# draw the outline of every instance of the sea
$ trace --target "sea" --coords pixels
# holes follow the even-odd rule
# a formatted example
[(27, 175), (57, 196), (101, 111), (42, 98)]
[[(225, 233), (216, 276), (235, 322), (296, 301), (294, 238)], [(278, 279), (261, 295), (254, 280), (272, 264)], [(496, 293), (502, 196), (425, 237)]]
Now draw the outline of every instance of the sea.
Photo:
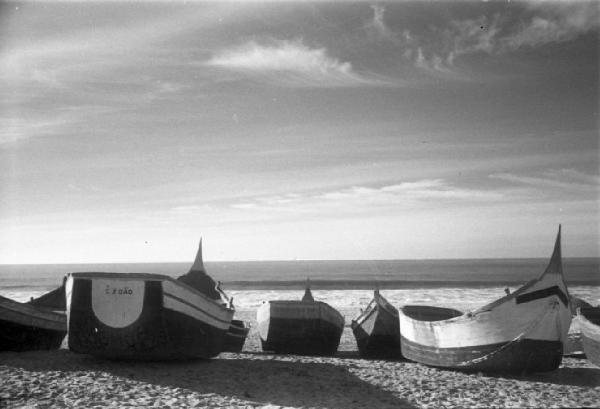
[[(395, 306), (412, 304), (444, 306), (469, 311), (505, 295), (504, 289), (508, 288), (513, 291), (528, 281), (540, 275), (548, 264), (548, 259), (463, 259), (441, 260), (366, 260), (320, 261), (313, 260), (269, 261), (205, 262), (206, 271), (216, 280), (222, 282), (222, 289), (233, 299), (237, 310), (249, 312), (257, 309), (264, 301), (279, 299), (300, 299), (308, 279), (315, 299), (327, 302), (347, 316), (356, 314), (369, 303), (376, 288)], [(176, 277), (190, 270), (191, 263), (170, 262), (166, 263), (61, 264), (0, 265), (0, 295), (22, 302), (41, 295), (59, 286), (66, 274), (73, 272), (153, 273)], [(600, 258), (563, 258), (563, 270), (570, 294), (583, 299), (594, 305), (600, 305)]]

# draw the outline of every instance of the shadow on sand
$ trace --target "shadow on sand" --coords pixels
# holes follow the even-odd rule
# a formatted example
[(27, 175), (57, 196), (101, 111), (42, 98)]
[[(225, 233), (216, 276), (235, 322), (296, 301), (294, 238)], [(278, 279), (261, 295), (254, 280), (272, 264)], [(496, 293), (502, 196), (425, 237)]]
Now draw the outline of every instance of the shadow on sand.
[(19, 354), (0, 354), (0, 364), (32, 371), (102, 371), (120, 377), (172, 388), (181, 388), (201, 394), (215, 394), (263, 404), (271, 404), (284, 406), (323, 407), (342, 409), (361, 407), (394, 408), (409, 408), (415, 407), (391, 393), (362, 380), (341, 366), (330, 363), (316, 362), (299, 362), (291, 360), (280, 360), (277, 355), (251, 358), (243, 355), (227, 354), (217, 359), (180, 362), (150, 362), (110, 361), (72, 353), (66, 349), (57, 351), (35, 351)]
[(584, 387), (596, 387), (600, 386), (600, 368), (579, 368), (561, 367), (551, 372), (545, 372), (522, 374), (492, 374), (486, 373), (485, 375), (489, 377), (539, 382), (560, 385), (564, 385)]
[(463, 371), (455, 369), (441, 368), (436, 369), (443, 371), (471, 374), (476, 373), (490, 378), (501, 379), (515, 380), (531, 382), (538, 382), (559, 385), (565, 385), (583, 387), (596, 387), (600, 386), (600, 368), (562, 366), (555, 370), (547, 372), (527, 372), (521, 373), (501, 372), (495, 373), (491, 372)]

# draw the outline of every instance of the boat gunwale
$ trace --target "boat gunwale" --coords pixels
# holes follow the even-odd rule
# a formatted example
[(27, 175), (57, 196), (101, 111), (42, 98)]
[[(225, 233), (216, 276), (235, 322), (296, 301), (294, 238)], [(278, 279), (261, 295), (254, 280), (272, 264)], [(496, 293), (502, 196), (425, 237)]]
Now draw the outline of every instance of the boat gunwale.
[[(75, 279), (112, 278), (110, 279), (124, 280), (139, 279), (143, 281), (167, 281), (177, 285), (195, 294), (199, 295), (208, 301), (219, 307), (221, 309), (227, 311), (235, 311), (235, 308), (223, 303), (220, 303), (216, 300), (209, 297), (205, 294), (187, 284), (167, 275), (146, 273), (121, 273), (99, 272), (74, 272), (67, 274), (67, 277), (72, 277)], [(163, 288), (163, 295), (170, 295), (170, 293), (165, 293)]]
[[(464, 312), (460, 315), (455, 317), (435, 321), (431, 321), (416, 319), (404, 312), (404, 307), (432, 307), (428, 305), (403, 305), (399, 310), (399, 314), (414, 322), (426, 322), (431, 325), (438, 326), (457, 322), (465, 320), (471, 320), (482, 314), (491, 312), (499, 306), (508, 302), (521, 294), (535, 284), (541, 280), (538, 279), (533, 279), (525, 284), (517, 290), (510, 294), (502, 297), (488, 304), (471, 311)], [(547, 306), (543, 306), (543, 308), (547, 308)], [(444, 307), (436, 307), (440, 309)]]
[[(471, 319), (474, 315), (470, 315), (469, 316), (470, 312), (465, 312), (452, 308), (432, 306), (428, 305), (410, 304), (406, 304), (401, 306), (399, 310), (399, 315), (405, 317), (410, 320), (415, 322), (426, 323), (433, 325), (440, 323), (450, 323), (465, 318)], [(463, 314), (450, 318), (433, 321), (416, 319), (407, 314), (404, 310), (407, 307), (420, 307), (429, 308), (433, 307), (439, 309), (451, 311), (457, 311)]]
[[(399, 314), (398, 309), (393, 306), (392, 304), (379, 294), (377, 294), (371, 300), (367, 306), (364, 311), (355, 318), (351, 320), (351, 327), (353, 328), (362, 325), (366, 321), (373, 315), (379, 312), (378, 307), (382, 309), (397, 319), (399, 318)], [(393, 310), (387, 307), (388, 305), (395, 309)], [(380, 300), (383, 299), (383, 302)]]
[[(269, 305), (269, 315), (270, 311), (271, 304), (280, 304), (303, 305), (308, 307), (311, 306), (320, 308), (322, 307), (326, 308), (334, 313), (339, 319), (342, 323), (342, 328), (345, 324), (345, 317), (336, 309), (327, 303), (322, 301), (314, 301), (292, 300), (271, 300), (260, 306)], [(295, 318), (289, 317), (288, 319), (304, 319), (302, 318)], [(325, 321), (331, 322), (327, 320)]]
[[(24, 303), (19, 302), (2, 296), (0, 296), (0, 320), (9, 323), (26, 327), (39, 328), (39, 329), (60, 332), (66, 332), (67, 319), (66, 314), (62, 312), (46, 311), (37, 309), (37, 307)], [(11, 309), (6, 305), (10, 305)]]
[(0, 310), (3, 309), (7, 311), (26, 316), (29, 315), (35, 315), (35, 318), (48, 321), (54, 321), (53, 318), (57, 318), (59, 320), (66, 316), (64, 311), (56, 311), (46, 308), (42, 308), (26, 303), (22, 303), (0, 295)]
[[(532, 287), (546, 278), (549, 273), (550, 268), (557, 257), (561, 267), (558, 275), (562, 280), (565, 289), (568, 302), (567, 305), (570, 305), (570, 296), (564, 278), (564, 274), (562, 270), (562, 258), (560, 248), (560, 242), (561, 230), (559, 225), (559, 230), (554, 249), (547, 266), (539, 276), (526, 282), (513, 292), (505, 295), (485, 305), (471, 311), (463, 312), (463, 314), (449, 319), (434, 321), (426, 321), (417, 319), (410, 316), (404, 312), (404, 308), (409, 305), (402, 306), (399, 311), (402, 316), (413, 322), (425, 322), (435, 326), (440, 326), (466, 320), (472, 320), (481, 314), (488, 313), (500, 306), (507, 303), (521, 295)], [(421, 305), (423, 307), (427, 307), (427, 305)], [(412, 305), (413, 307), (419, 305)]]
[(586, 337), (590, 338), (590, 335), (596, 338), (597, 336), (600, 341), (600, 326), (589, 320), (581, 310), (579, 307), (577, 310), (577, 316), (580, 325), (581, 331)]

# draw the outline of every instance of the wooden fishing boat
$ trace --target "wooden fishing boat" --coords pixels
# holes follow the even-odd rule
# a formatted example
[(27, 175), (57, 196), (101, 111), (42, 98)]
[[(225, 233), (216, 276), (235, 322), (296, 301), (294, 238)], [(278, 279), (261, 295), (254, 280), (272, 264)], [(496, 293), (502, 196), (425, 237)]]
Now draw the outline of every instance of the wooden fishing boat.
[(310, 288), (307, 286), (304, 296), (301, 301), (295, 300), (278, 300), (265, 302), (257, 311), (258, 330), (263, 350), (286, 354), (311, 355), (334, 355), (338, 348), (344, 325), (344, 317), (336, 310), (326, 303), (314, 300)]
[(229, 328), (226, 334), (224, 344), (223, 352), (241, 352), (247, 336), (250, 329), (242, 320), (232, 320)]
[(582, 346), (588, 360), (589, 360), (597, 366), (600, 367), (600, 308), (596, 307), (586, 308), (588, 309), (580, 308), (578, 311), (577, 318), (581, 330)]
[(560, 226), (554, 250), (547, 268), (538, 278), (530, 281), (516, 291), (474, 311), (464, 314), (457, 310), (435, 307), (408, 305), (399, 310), (402, 355), (411, 360), (431, 366), (482, 371), (548, 371), (556, 369), (561, 363), (564, 345), (571, 321), (568, 290), (564, 282), (561, 255)]
[[(215, 291), (221, 299), (216, 299), (213, 293), (205, 294), (202, 288), (195, 288), (183, 282), (164, 275), (150, 274), (129, 274), (88, 272), (68, 274), (67, 279), (68, 344), (71, 351), (109, 358), (159, 360), (213, 357), (222, 351), (225, 335), (230, 325), (234, 310), (229, 299), (218, 287)], [(205, 275), (200, 245), (196, 260), (187, 276)]]
[(67, 322), (65, 313), (64, 286), (59, 288), (27, 303), (22, 303), (0, 296), (0, 351), (19, 351), (59, 349), (67, 331)]
[(373, 298), (367, 307), (356, 319), (352, 320), (351, 327), (357, 342), (360, 355), (369, 358), (395, 358), (400, 357), (400, 334), (398, 310), (387, 301), (379, 292), (379, 290), (375, 290)]
[[(593, 322), (600, 325), (600, 307), (594, 307), (583, 299), (573, 296), (570, 297), (571, 304), (572, 322), (568, 334), (567, 341), (564, 346), (563, 355), (566, 356), (578, 356), (584, 354), (580, 322), (577, 318), (577, 310), (581, 309), (581, 310), (586, 312), (584, 315)], [(598, 322), (593, 321), (595, 317)]]

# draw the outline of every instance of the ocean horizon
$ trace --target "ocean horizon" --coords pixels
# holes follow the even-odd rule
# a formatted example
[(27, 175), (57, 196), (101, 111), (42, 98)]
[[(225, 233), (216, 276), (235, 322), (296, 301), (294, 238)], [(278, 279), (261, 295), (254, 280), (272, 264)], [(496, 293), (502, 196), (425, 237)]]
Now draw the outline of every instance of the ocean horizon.
[[(391, 289), (426, 287), (430, 288), (459, 287), (471, 288), (522, 284), (536, 277), (543, 272), (548, 262), (548, 258), (529, 258), (525, 259), (447, 259), (413, 260), (304, 260), (282, 261), (209, 261), (204, 263), (208, 274), (216, 280), (221, 281), (224, 287), (233, 290), (256, 289), (302, 289), (307, 279), (311, 280), (311, 286), (316, 289), (372, 289), (376, 287)], [(8, 292), (34, 292), (52, 289), (60, 284), (64, 275), (74, 272), (90, 271), (103, 272), (160, 274), (175, 277), (188, 271), (192, 262), (166, 262), (162, 263), (17, 264), (0, 264), (0, 295)], [(566, 283), (570, 285), (596, 286), (600, 288), (600, 258), (588, 257), (584, 258), (563, 258), (563, 266)]]

